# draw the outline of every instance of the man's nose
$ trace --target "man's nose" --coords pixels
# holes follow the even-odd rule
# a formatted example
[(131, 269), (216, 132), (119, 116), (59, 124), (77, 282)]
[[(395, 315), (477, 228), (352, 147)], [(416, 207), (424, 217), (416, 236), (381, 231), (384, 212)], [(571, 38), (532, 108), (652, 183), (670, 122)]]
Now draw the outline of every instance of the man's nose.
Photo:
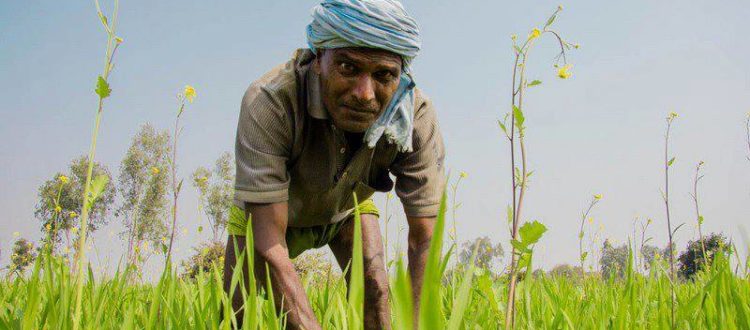
[(370, 102), (374, 101), (375, 97), (375, 84), (372, 78), (368, 75), (361, 75), (357, 80), (355, 85), (353, 89), (353, 96), (361, 102), (365, 104), (369, 104)]

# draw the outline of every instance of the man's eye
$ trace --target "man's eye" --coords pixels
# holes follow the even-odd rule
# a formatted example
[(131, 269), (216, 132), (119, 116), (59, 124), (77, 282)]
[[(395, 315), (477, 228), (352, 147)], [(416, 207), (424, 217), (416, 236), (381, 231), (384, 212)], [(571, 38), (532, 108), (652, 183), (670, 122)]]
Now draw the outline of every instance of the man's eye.
[(355, 71), (355, 69), (353, 65), (349, 63), (345, 62), (343, 62), (339, 64), (340, 71), (344, 74), (353, 74)]
[(388, 71), (382, 71), (377, 73), (377, 78), (382, 81), (387, 82), (393, 81), (396, 77), (392, 72)]

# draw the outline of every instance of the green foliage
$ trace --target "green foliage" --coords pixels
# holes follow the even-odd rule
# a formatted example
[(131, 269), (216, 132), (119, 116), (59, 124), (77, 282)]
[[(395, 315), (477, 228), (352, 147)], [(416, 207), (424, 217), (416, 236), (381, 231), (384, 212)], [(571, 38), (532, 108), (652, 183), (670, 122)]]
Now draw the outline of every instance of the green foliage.
[[(712, 264), (717, 254), (721, 253), (729, 255), (730, 251), (730, 244), (724, 235), (720, 234), (710, 234), (703, 237), (703, 241), (698, 240), (689, 242), (685, 251), (679, 255), (678, 261), (679, 263), (679, 274), (686, 279), (693, 279), (697, 273), (704, 270)], [(705, 248), (705, 257), (703, 253), (702, 243)]]
[[(69, 230), (77, 226), (76, 218), (82, 212), (83, 202), (83, 193), (86, 177), (88, 162), (87, 157), (82, 156), (71, 161), (67, 173), (58, 172), (39, 187), (38, 198), (34, 213), (36, 218), (41, 222), (41, 228), (45, 237), (47, 233), (47, 225), (56, 232)], [(111, 180), (111, 173), (105, 166), (95, 162), (92, 176), (100, 179), (92, 181), (92, 185), (96, 192), (96, 197), (89, 214), (88, 231), (95, 231), (101, 226), (107, 223), (107, 218), (114, 202), (116, 188), (114, 184), (108, 184)], [(60, 213), (56, 216), (55, 203), (59, 193)], [(59, 178), (64, 175), (69, 181), (63, 184)]]
[(183, 270), (181, 277), (185, 279), (194, 280), (201, 274), (210, 274), (214, 268), (221, 272), (223, 271), (223, 260), (225, 252), (225, 244), (218, 242), (201, 243), (198, 247), (193, 248), (194, 252), (188, 259), (181, 262)]
[(10, 259), (10, 263), (7, 267), (9, 274), (12, 273), (22, 274), (27, 267), (33, 262), (36, 257), (33, 243), (24, 238), (19, 238), (14, 242), (12, 247)]
[(108, 82), (101, 76), (97, 77), (97, 82), (95, 92), (99, 97), (100, 99), (104, 99), (110, 96), (111, 92), (111, 88), (109, 86)]
[(501, 243), (494, 244), (490, 238), (486, 236), (478, 237), (471, 241), (463, 242), (461, 250), (458, 257), (458, 260), (461, 265), (469, 265), (472, 259), (474, 252), (474, 248), (476, 247), (475, 263), (477, 268), (484, 269), (491, 269), (495, 261), (499, 263), (501, 262), (504, 254), (504, 250)]
[(213, 171), (201, 166), (192, 173), (192, 183), (199, 193), (200, 205), (199, 207), (207, 217), (212, 229), (212, 237), (214, 242), (223, 236), (231, 207), (234, 190), (234, 159), (231, 153), (225, 152), (216, 161)]
[(125, 230), (122, 234), (127, 238), (131, 255), (127, 259), (134, 263), (134, 255), (135, 247), (139, 246), (144, 242), (150, 242), (155, 246), (161, 243), (161, 238), (167, 235), (167, 229), (165, 221), (168, 209), (168, 155), (171, 149), (170, 144), (170, 134), (166, 131), (158, 131), (149, 124), (144, 124), (133, 138), (124, 158), (121, 162), (118, 180), (120, 196), (122, 203), (115, 213), (123, 219)]
[(531, 269), (531, 264), (533, 253), (533, 245), (537, 243), (542, 236), (547, 230), (546, 226), (537, 221), (524, 223), (519, 229), (520, 240), (515, 239), (511, 240), (511, 243), (516, 250), (518, 257), (517, 269), (521, 270), (527, 267), (527, 271)]

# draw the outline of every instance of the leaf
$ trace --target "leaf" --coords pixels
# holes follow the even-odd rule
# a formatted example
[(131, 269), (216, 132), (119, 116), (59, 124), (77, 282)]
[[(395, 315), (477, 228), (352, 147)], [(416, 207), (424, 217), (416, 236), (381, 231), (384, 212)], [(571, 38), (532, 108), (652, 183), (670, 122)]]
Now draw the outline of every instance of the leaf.
[(105, 175), (99, 175), (92, 181), (90, 187), (89, 198), (87, 208), (90, 208), (93, 203), (97, 200), (104, 190), (108, 182), (109, 178)]
[(544, 26), (545, 28), (549, 26), (553, 23), (556, 18), (557, 14), (553, 14), (547, 21)]
[(585, 253), (584, 251), (581, 255), (581, 260), (584, 261), (586, 260), (588, 254), (587, 250)]
[(527, 222), (519, 228), (519, 232), (521, 240), (524, 244), (529, 245), (536, 243), (548, 229), (541, 223), (537, 221), (530, 222), (532, 223)]
[(518, 240), (513, 239), (512, 241), (511, 239), (511, 245), (517, 250), (518, 250), (517, 254), (522, 254), (531, 252), (532, 251), (528, 248), (528, 244), (525, 244), (525, 243)]
[(104, 99), (110, 96), (111, 90), (107, 81), (101, 76), (99, 76), (97, 80), (96, 88), (95, 90), (96, 94), (101, 98), (99, 99)]
[(675, 157), (673, 157), (668, 161), (667, 165), (668, 167), (672, 165), (675, 160)]
[(525, 119), (523, 112), (517, 107), (518, 106), (513, 105), (513, 114), (515, 121), (515, 126), (522, 130)]
[(704, 218), (702, 215), (698, 217), (698, 221), (699, 225), (702, 225), (704, 222)]
[(179, 183), (176, 188), (175, 194), (179, 194), (181, 190), (181, 188), (183, 184), (184, 179), (181, 179)]
[(527, 87), (531, 87), (539, 85), (542, 83), (540, 80), (533, 80), (532, 82), (528, 83), (527, 82)]
[(507, 129), (506, 126), (502, 121), (498, 120), (498, 124), (499, 126), (506, 135), (508, 135)]

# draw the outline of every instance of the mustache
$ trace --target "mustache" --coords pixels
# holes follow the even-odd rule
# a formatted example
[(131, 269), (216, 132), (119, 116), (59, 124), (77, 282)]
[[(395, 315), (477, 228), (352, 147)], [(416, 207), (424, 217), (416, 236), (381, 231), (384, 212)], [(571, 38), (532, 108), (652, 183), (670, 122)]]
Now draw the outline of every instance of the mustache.
[(341, 103), (342, 105), (360, 112), (376, 113), (380, 110), (379, 106), (376, 101), (365, 102), (354, 98), (349, 99), (345, 100)]

